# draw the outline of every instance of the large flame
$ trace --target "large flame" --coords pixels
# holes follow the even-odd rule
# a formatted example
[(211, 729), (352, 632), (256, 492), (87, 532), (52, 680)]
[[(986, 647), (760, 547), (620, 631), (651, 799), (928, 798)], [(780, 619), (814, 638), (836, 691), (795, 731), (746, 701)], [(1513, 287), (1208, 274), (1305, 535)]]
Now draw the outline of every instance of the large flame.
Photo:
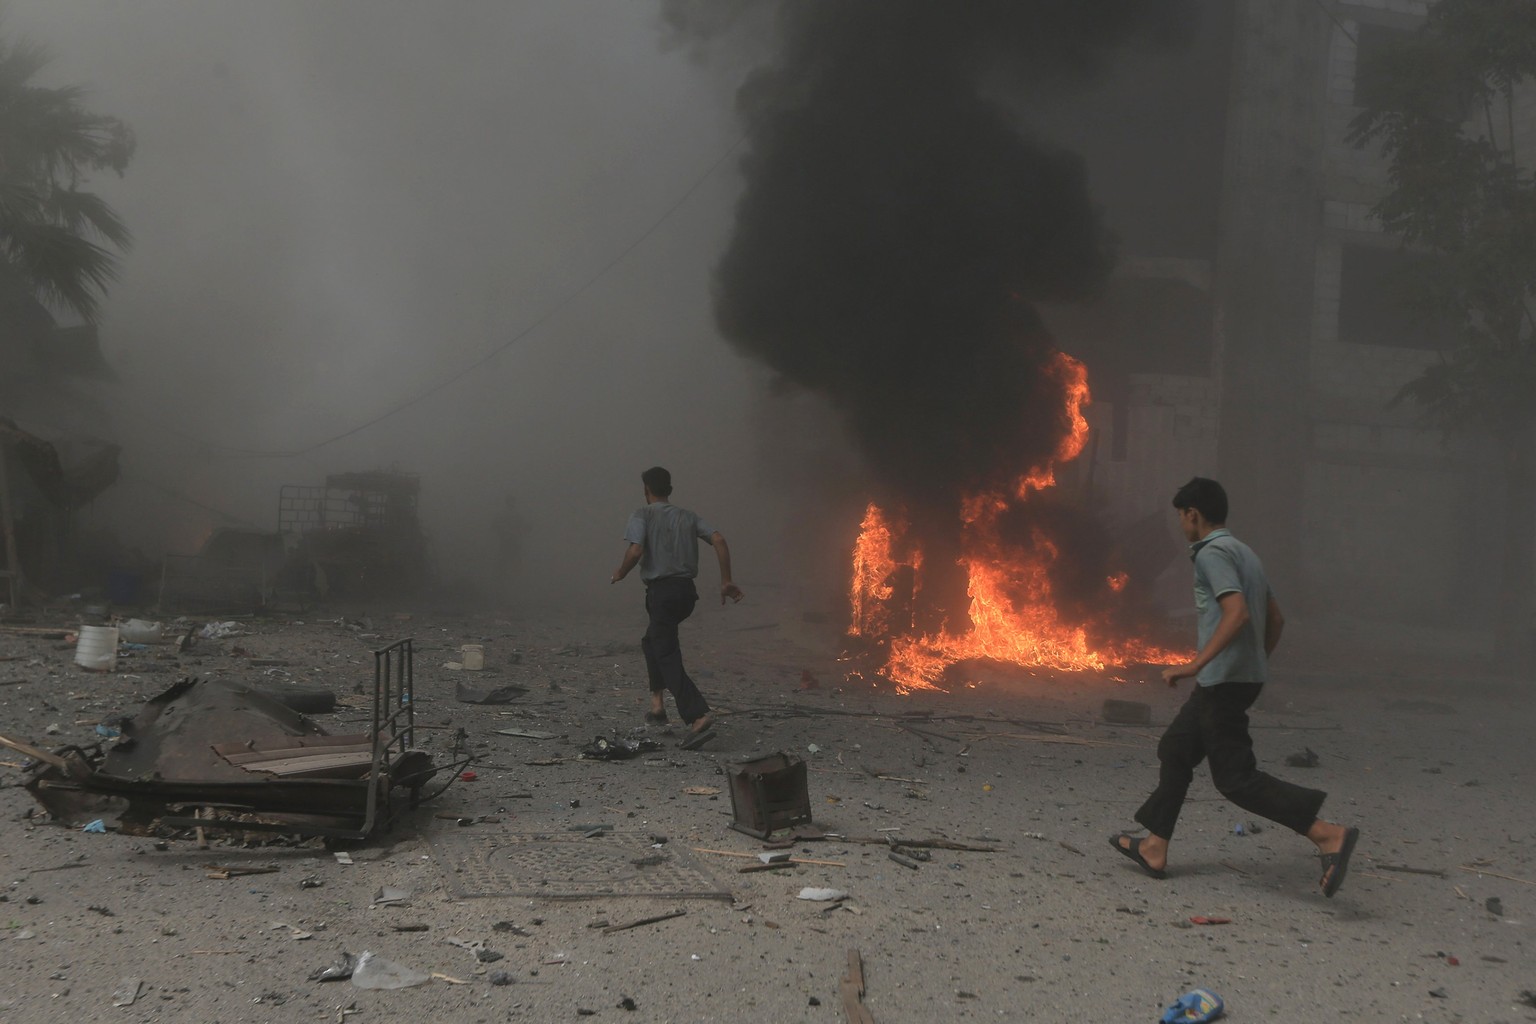
[[(916, 689), (935, 689), (946, 669), (957, 662), (978, 659), (1068, 671), (1099, 671), (1126, 664), (1187, 661), (1188, 653), (1163, 650), (1138, 640), (1090, 643), (1088, 624), (1065, 622), (1053, 600), (1051, 568), (1060, 556), (1058, 545), (1039, 529), (1032, 530), (1026, 554), (1008, 550), (999, 537), (998, 519), (1013, 504), (1056, 484), (1056, 467), (1077, 457), (1086, 445), (1089, 428), (1082, 411), (1091, 399), (1084, 364), (1063, 353), (1057, 353), (1048, 369), (1063, 394), (1063, 436), (1045, 465), (1032, 467), (1005, 490), (966, 495), (961, 504), (962, 554), (959, 561), (967, 573), (968, 612), (966, 628), (916, 636), (911, 615), (895, 623), (896, 589), (891, 580), (904, 570), (911, 571), (913, 598), (920, 584), (922, 551), (914, 546), (899, 556), (906, 525), (874, 504), (868, 505), (854, 553), (849, 634), (887, 643), (888, 657), (882, 672), (904, 693)], [(1104, 592), (1112, 597), (1121, 593), (1129, 580), (1125, 573), (1114, 573), (1104, 581)]]

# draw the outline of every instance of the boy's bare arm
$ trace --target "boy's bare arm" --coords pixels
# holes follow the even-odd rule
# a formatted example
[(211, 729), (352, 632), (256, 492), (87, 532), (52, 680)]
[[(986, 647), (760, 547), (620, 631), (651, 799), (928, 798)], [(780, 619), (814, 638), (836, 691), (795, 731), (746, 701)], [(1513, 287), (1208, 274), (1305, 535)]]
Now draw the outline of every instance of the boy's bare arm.
[(1221, 618), (1204, 649), (1199, 652), (1195, 660), (1184, 665), (1171, 667), (1163, 670), (1162, 677), (1172, 687), (1179, 679), (1194, 677), (1233, 641), (1242, 628), (1252, 618), (1242, 591), (1234, 591), (1221, 595), (1218, 599), (1221, 610)]
[(1285, 620), (1279, 605), (1272, 592), (1267, 595), (1267, 605), (1264, 646), (1266, 657), (1273, 653), (1280, 640), (1285, 624)]
[(627, 547), (619, 568), (612, 574), (610, 582), (616, 584), (626, 577), (640, 561), (643, 550), (642, 545), (631, 543)]
[(728, 598), (736, 602), (740, 601), (745, 594), (732, 580), (731, 558), (727, 543), (721, 532), (715, 531), (710, 538), (710, 543), (716, 554), (720, 569), (721, 582), (720, 587), (721, 603), (724, 604)]

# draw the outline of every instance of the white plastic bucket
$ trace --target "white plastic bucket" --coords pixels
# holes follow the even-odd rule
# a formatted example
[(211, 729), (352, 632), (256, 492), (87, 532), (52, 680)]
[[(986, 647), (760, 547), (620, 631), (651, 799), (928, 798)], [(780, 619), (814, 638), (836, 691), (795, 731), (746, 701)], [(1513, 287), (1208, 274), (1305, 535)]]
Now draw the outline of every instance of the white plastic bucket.
[(467, 644), (461, 646), (461, 662), (464, 671), (479, 671), (484, 669), (484, 650), (482, 645), (476, 644)]
[(119, 634), (121, 640), (128, 643), (147, 644), (156, 644), (162, 641), (163, 629), (161, 622), (154, 622), (138, 619), (130, 619), (119, 624)]
[(75, 659), (76, 664), (89, 670), (110, 672), (115, 670), (117, 659), (118, 629), (114, 626), (90, 626), (82, 625), (79, 631)]

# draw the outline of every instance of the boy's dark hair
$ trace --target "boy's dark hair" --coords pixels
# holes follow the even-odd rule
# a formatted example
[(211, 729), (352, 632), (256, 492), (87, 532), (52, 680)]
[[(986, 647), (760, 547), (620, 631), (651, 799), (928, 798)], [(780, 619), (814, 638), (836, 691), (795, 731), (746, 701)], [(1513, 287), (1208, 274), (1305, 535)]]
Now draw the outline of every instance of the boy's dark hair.
[(1180, 510), (1193, 509), (1199, 512), (1207, 522), (1214, 526), (1224, 525), (1228, 514), (1228, 499), (1224, 488), (1216, 481), (1208, 478), (1194, 477), (1178, 490), (1172, 501), (1173, 507)]
[(642, 472), (642, 481), (645, 487), (655, 496), (661, 498), (668, 498), (672, 491), (671, 475), (667, 469), (659, 466), (654, 466)]

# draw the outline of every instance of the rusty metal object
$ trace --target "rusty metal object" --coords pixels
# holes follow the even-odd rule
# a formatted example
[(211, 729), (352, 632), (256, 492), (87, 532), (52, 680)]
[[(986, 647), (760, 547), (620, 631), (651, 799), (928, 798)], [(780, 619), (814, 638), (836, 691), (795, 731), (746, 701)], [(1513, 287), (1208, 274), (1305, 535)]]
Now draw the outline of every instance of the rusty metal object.
[(802, 760), (780, 753), (775, 754), (740, 764), (729, 777), (733, 812), (731, 828), (760, 839), (767, 839), (773, 831), (811, 822), (806, 766)]
[(185, 679), (149, 701), (142, 712), (123, 725), (122, 735), (105, 755), (43, 756), (25, 787), (57, 819), (73, 823), (105, 797), (126, 802), (121, 818), (125, 831), (145, 830), (156, 822), (177, 827), (272, 831), (363, 840), (393, 817), (392, 789), (404, 787), (413, 805), (436, 769), (430, 755), (414, 748), (413, 644), (408, 638), (375, 653), (372, 729), (362, 734), (329, 737), (321, 727), (253, 688)]

